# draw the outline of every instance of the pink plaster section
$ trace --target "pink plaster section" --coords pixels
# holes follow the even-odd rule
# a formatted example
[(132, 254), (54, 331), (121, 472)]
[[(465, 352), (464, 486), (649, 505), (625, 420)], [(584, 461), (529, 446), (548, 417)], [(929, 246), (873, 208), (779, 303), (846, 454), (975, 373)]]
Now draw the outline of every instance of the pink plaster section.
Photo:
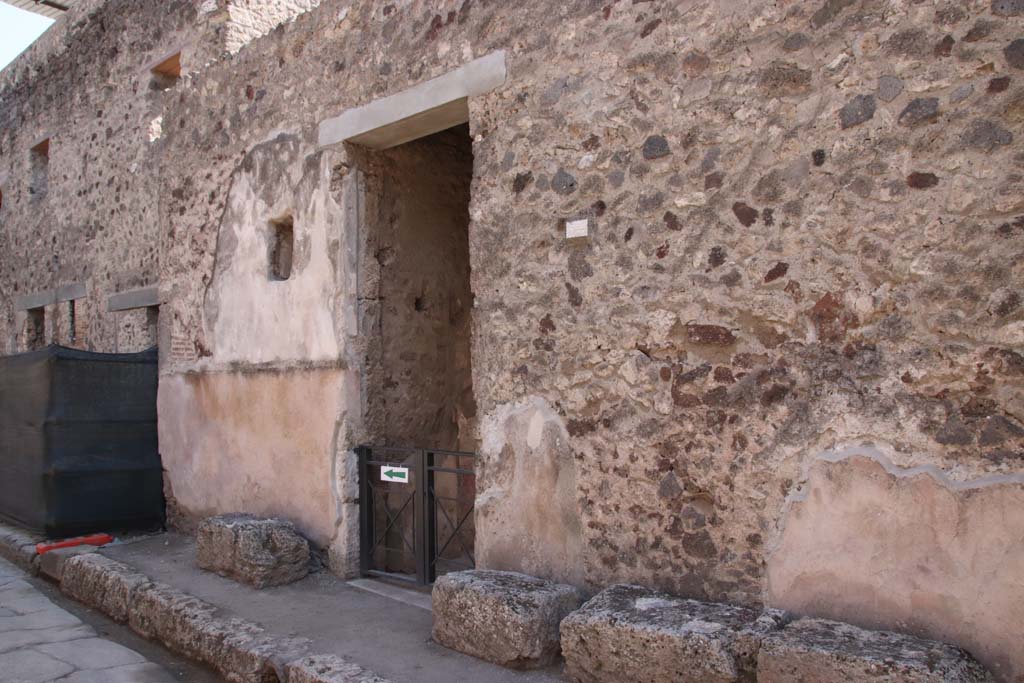
[(989, 667), (1000, 682), (1024, 682), (1024, 478), (1019, 475), (993, 477), (966, 483), (951, 482), (934, 468), (899, 469), (877, 451), (866, 448), (821, 457), (813, 463), (801, 492), (789, 501), (781, 532), (767, 559), (768, 604), (804, 614), (848, 621), (865, 627), (903, 631), (960, 645)]
[(160, 451), (176, 507), (191, 520), (218, 513), (239, 512), (278, 516), (291, 520), (316, 544), (326, 547), (334, 533), (337, 514), (332, 489), (332, 457), (337, 416), (341, 413), (343, 372), (335, 369), (306, 369), (239, 373), (235, 372), (161, 376), (158, 397)]

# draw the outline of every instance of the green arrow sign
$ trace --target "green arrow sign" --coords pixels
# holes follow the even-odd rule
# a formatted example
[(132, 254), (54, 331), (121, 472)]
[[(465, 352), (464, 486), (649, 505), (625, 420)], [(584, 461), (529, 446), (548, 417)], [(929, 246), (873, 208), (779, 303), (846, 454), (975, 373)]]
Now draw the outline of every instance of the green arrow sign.
[(404, 483), (408, 483), (409, 477), (408, 472), (408, 468), (404, 467), (394, 467), (384, 466), (381, 470), (381, 477), (382, 481)]

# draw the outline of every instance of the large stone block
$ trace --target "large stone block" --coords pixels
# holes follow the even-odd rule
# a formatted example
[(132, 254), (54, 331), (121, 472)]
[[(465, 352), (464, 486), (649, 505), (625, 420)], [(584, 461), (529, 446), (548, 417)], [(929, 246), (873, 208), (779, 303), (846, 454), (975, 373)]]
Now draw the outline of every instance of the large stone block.
[(472, 570), (447, 574), (436, 581), (433, 590), (433, 638), (440, 644), (463, 653), (512, 668), (535, 668), (549, 665), (557, 659), (560, 650), (559, 637), (559, 622), (582, 602), (580, 594), (571, 586), (550, 582), (523, 574), (490, 570)]
[(751, 609), (679, 598), (638, 586), (616, 585), (604, 590), (561, 623), (561, 640), (568, 678), (579, 683), (725, 683), (752, 679), (758, 649), (762, 638), (782, 625), (786, 618), (784, 613), (770, 610), (763, 614)]
[(298, 533), (292, 524), (283, 520), (263, 518), (239, 514), (231, 514), (207, 518), (200, 523), (197, 533), (197, 558), (199, 567), (259, 588), (287, 584), (302, 578), (308, 573), (310, 558), (309, 542)]
[(993, 680), (989, 673), (965, 651), (954, 646), (895, 633), (870, 631), (840, 622), (817, 619), (800, 619), (765, 637), (758, 654), (757, 679), (758, 683), (799, 683), (805, 681), (844, 681), (853, 683), (987, 683)]

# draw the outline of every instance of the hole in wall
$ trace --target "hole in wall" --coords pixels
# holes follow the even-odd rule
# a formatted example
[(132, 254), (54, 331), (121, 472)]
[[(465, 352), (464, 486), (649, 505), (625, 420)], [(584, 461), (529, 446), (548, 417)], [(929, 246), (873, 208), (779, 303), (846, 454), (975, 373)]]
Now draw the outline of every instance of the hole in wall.
[(292, 270), (294, 239), (294, 223), (293, 218), (290, 214), (270, 221), (270, 280), (275, 281), (289, 280)]
[(281, 683), (281, 679), (277, 672), (274, 668), (272, 664), (266, 664), (263, 670), (260, 674), (260, 683)]
[(35, 350), (45, 347), (45, 309), (41, 307), (38, 308), (28, 309), (26, 323), (26, 346), (28, 350)]
[(68, 334), (69, 342), (73, 344), (76, 340), (76, 303), (74, 299), (68, 301), (68, 321), (69, 327)]
[(179, 51), (158, 64), (151, 69), (152, 78), (151, 83), (151, 88), (155, 90), (166, 90), (174, 86), (181, 77), (181, 54)]
[(41, 198), (46, 195), (48, 188), (48, 172), (50, 145), (50, 138), (46, 138), (34, 146), (30, 150), (30, 164), (31, 174), (29, 190), (31, 195), (36, 198)]

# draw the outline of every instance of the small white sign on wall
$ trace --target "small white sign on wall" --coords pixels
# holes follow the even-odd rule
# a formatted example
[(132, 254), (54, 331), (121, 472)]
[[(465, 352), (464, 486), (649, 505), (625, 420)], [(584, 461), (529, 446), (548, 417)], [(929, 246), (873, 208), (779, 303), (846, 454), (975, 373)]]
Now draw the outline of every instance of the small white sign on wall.
[(589, 220), (586, 218), (581, 219), (566, 221), (565, 230), (565, 235), (566, 239), (588, 237)]
[(409, 468), (405, 467), (387, 466), (381, 466), (381, 480), (385, 482), (409, 483)]

